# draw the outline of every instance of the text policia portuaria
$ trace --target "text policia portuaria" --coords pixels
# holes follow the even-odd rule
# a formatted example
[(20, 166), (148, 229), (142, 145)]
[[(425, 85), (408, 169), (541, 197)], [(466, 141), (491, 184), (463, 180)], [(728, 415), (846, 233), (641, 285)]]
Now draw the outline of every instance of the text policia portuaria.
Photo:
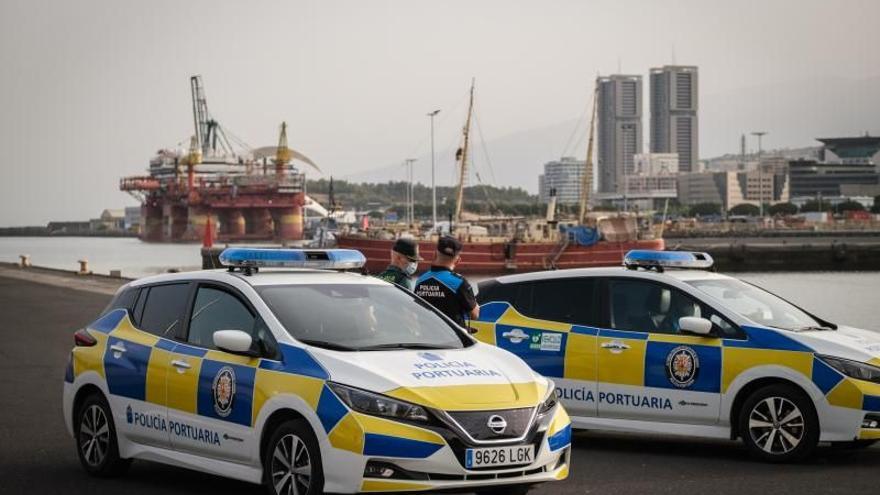
[(138, 426), (164, 432), (169, 432), (175, 436), (212, 445), (220, 445), (221, 443), (219, 434), (215, 431), (205, 428), (195, 427), (191, 425), (171, 420), (167, 421), (161, 416), (132, 411), (130, 406), (127, 411), (127, 417), (128, 423)]
[[(664, 409), (672, 410), (673, 407), (670, 399), (661, 397), (608, 392), (598, 392), (599, 402), (610, 405), (656, 409)], [(595, 396), (593, 391), (582, 388), (570, 388), (558, 387), (557, 394), (561, 399), (585, 402), (595, 402)]]
[(420, 380), (424, 379), (428, 379), (452, 377), (463, 377), (474, 376), (489, 377), (502, 376), (500, 373), (492, 369), (480, 368), (472, 363), (465, 361), (456, 361), (451, 361), (416, 363), (415, 367), (418, 371), (411, 372), (413, 377)]

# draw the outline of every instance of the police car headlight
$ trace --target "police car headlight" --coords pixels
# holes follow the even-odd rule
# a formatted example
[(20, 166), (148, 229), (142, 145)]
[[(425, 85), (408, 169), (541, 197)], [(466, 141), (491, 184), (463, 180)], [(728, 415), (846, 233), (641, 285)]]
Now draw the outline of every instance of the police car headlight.
[(429, 422), (428, 412), (420, 406), (362, 390), (335, 383), (327, 384), (347, 406), (353, 410), (362, 413), (377, 416), (420, 422)]
[(816, 355), (824, 362), (844, 375), (861, 380), (870, 381), (876, 383), (880, 383), (880, 367), (873, 366), (868, 364), (837, 357), (822, 355)]
[(555, 408), (559, 401), (555, 385), (552, 381), (549, 386), (548, 391), (539, 409), (538, 414), (541, 415), (547, 414)]

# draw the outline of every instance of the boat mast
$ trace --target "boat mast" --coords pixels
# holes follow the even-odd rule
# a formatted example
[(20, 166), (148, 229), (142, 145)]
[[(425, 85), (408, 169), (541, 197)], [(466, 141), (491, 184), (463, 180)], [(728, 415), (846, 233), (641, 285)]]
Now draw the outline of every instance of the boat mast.
[(458, 186), (456, 206), (454, 220), (456, 224), (460, 223), (463, 199), (463, 192), (464, 186), (467, 176), (467, 160), (469, 144), (469, 135), (473, 109), (474, 95), (474, 87), (475, 81), (473, 78), (470, 90), (469, 104), (467, 118), (463, 131), (463, 144), (457, 153), (457, 158), (460, 163), (460, 173)]
[(586, 220), (590, 197), (589, 196), (592, 188), (593, 168), (592, 160), (594, 143), (595, 119), (597, 114), (598, 92), (598, 80), (594, 88), (592, 113), (590, 123), (588, 143), (586, 154), (585, 165), (581, 183), (579, 211), (578, 220), (579, 224), (584, 225)]

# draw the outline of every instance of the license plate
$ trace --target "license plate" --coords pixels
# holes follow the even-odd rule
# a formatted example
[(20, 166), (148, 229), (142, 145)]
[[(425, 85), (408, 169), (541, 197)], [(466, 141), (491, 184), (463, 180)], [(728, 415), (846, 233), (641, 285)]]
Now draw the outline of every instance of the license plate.
[(534, 445), (526, 446), (513, 446), (467, 449), (465, 467), (469, 469), (474, 468), (529, 464), (534, 461)]

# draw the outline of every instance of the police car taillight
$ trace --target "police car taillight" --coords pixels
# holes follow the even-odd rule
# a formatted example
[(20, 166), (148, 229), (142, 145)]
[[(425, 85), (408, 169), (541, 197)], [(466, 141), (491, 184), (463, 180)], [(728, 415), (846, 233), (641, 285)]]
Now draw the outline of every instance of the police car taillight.
[(632, 269), (643, 268), (661, 271), (665, 268), (693, 269), (708, 270), (712, 269), (714, 261), (708, 253), (679, 251), (630, 250), (625, 256), (623, 263), (625, 267)]
[(97, 340), (85, 329), (82, 329), (74, 333), (74, 338), (75, 346), (80, 347), (89, 347), (93, 346), (97, 344)]
[(306, 249), (278, 249), (256, 248), (226, 248), (219, 256), (220, 263), (232, 269), (241, 268), (246, 270), (263, 267), (306, 268), (340, 270), (357, 269), (363, 267), (366, 260), (363, 254), (357, 250), (343, 249), (310, 250)]

